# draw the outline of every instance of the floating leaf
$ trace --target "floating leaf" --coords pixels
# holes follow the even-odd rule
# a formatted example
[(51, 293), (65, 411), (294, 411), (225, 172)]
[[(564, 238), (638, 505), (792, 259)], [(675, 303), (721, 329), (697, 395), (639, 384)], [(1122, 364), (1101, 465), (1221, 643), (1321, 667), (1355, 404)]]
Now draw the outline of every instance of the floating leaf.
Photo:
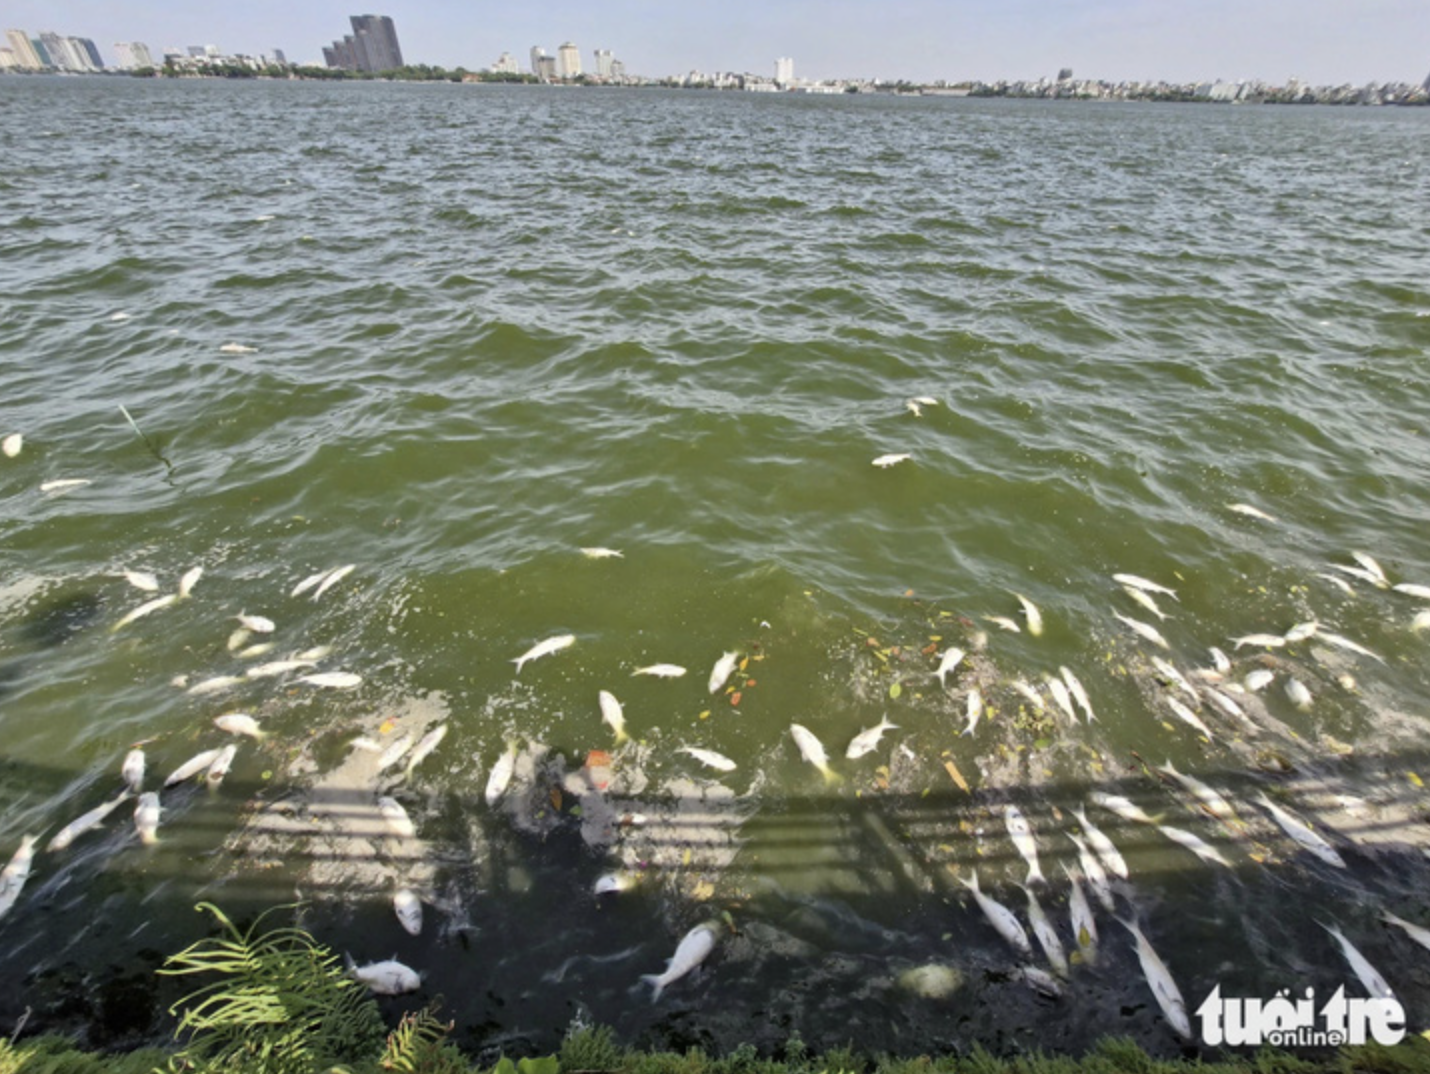
[(747, 667), (749, 663), (749, 657), (747, 656), (741, 660), (738, 665), (738, 670), (743, 672)]
[(693, 856), (690, 848), (686, 848), (683, 853), (682, 858), (682, 864), (685, 866), (689, 866)]
[(894, 682), (889, 689), (889, 697), (892, 699), (896, 699), (902, 694), (902, 685), (898, 682)]
[(971, 793), (968, 785), (961, 773), (952, 760), (946, 760), (944, 766), (955, 783), (966, 793)]
[(1040, 749), (1047, 749), (1052, 743), (1051, 739), (1045, 737), (1037, 739), (1034, 743), (1035, 748)]
[(1413, 771), (1407, 771), (1407, 777), (1414, 786), (1418, 788), (1423, 788), (1424, 784), (1421, 778)]
[(698, 718), (702, 720), (709, 718), (711, 714), (711, 710), (705, 710), (699, 713)]
[(561, 809), (562, 801), (562, 795), (559, 787), (553, 786), (550, 790), (550, 800), (553, 808), (558, 811)]
[(583, 815), (583, 810), (579, 804), (574, 806), (568, 811), (571, 816), (579, 818)]
[(697, 901), (704, 901), (708, 900), (714, 896), (715, 890), (713, 884), (707, 881), (702, 880), (695, 885), (690, 894), (693, 899)]
[(396, 721), (392, 718), (386, 718), (379, 727), (379, 734), (389, 734), (396, 726)]
[(730, 703), (732, 707), (738, 706), (740, 702), (742, 695), (740, 691), (733, 691), (730, 696)]
[(752, 678), (746, 680), (744, 686), (746, 689), (757, 686), (757, 681)]

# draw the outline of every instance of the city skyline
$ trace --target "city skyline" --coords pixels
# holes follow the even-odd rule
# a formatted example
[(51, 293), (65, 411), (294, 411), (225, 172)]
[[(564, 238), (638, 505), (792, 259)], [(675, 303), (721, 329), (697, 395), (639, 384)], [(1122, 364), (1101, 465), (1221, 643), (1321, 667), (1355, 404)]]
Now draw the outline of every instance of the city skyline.
[[(632, 74), (654, 77), (723, 71), (773, 74), (776, 57), (794, 57), (799, 78), (934, 81), (1037, 79), (1071, 67), (1078, 76), (1113, 81), (1300, 80), (1308, 84), (1334, 85), (1392, 81), (1422, 82), (1430, 70), (1430, 5), (1420, 0), (1362, 0), (1350, 17), (1343, 4), (1322, 0), (1215, 0), (1173, 8), (1158, 0), (1073, 0), (1057, 8), (1027, 0), (898, 0), (890, 6), (788, 0), (762, 5), (736, 0), (714, 11), (684, 3), (661, 7), (622, 0), (600, 7), (553, 0), (515, 10), (476, 13), (452, 0), (415, 0), (377, 6), (399, 26), (406, 62), (476, 70), (491, 67), (503, 52), (524, 58), (536, 44), (554, 55), (562, 44), (575, 41), (587, 70), (597, 49), (611, 50)], [(353, 14), (352, 5), (326, 2), (299, 10), (261, 0), (234, 14), (221, 9), (196, 10), (175, 1), (19, 0), (6, 6), (6, 27), (93, 39), (108, 67), (116, 62), (115, 43), (143, 41), (156, 55), (168, 47), (216, 43), (224, 53), (267, 54), (281, 48), (293, 62), (323, 65), (322, 49)]]

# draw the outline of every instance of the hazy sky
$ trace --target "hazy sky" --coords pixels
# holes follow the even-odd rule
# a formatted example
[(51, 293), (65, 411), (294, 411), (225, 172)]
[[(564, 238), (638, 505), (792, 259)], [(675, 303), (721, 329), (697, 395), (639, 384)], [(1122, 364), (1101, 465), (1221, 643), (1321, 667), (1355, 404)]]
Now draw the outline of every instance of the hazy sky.
[(634, 74), (661, 76), (698, 70), (773, 73), (775, 57), (792, 56), (798, 78), (872, 77), (918, 81), (1050, 77), (1067, 66), (1079, 77), (1184, 81), (1258, 79), (1280, 84), (1293, 75), (1315, 85), (1390, 81), (1421, 82), (1430, 72), (1430, 0), (836, 0), (607, 0), (533, 0), (521, 4), (473, 3), (468, 0), (376, 0), (364, 10), (338, 0), (251, 0), (242, 4), (196, 4), (189, 0), (11, 0), (0, 9), (1, 29), (47, 30), (94, 39), (108, 64), (116, 41), (141, 40), (153, 48), (216, 43), (223, 51), (256, 54), (282, 48), (290, 60), (321, 62), (321, 47), (350, 29), (347, 15), (370, 12), (392, 16), (407, 61), (481, 69), (509, 50), (527, 70), (531, 45), (542, 45), (552, 54), (563, 41), (576, 42), (587, 70), (595, 47), (609, 48)]

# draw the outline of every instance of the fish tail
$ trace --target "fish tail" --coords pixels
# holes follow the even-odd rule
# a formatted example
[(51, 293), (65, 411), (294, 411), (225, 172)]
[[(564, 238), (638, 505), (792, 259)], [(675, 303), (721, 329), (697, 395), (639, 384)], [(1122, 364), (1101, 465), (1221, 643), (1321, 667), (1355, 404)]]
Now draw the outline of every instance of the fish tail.
[(819, 767), (826, 784), (832, 785), (843, 781), (843, 777), (836, 773), (826, 765)]
[(616, 731), (615, 742), (618, 745), (629, 740), (630, 736), (623, 728)]
[(640, 982), (649, 983), (653, 985), (652, 1003), (658, 1002), (665, 984), (660, 975), (650, 974), (640, 976)]
[(1041, 870), (1039, 863), (1035, 862), (1030, 866), (1026, 883), (1030, 886), (1036, 882), (1041, 884), (1047, 887), (1047, 881)]

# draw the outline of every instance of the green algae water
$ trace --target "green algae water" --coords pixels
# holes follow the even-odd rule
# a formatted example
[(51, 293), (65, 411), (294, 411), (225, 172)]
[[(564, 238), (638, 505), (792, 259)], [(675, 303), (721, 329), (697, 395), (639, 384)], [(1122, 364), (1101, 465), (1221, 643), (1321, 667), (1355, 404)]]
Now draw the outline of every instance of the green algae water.
[[(1392, 984), (1415, 1031), (1430, 1021), (1430, 954), (1379, 921), (1384, 910), (1430, 925), (1425, 599), (1390, 585), (1430, 585), (1426, 362), (1430, 341), (1430, 118), (1423, 110), (1201, 107), (412, 85), (233, 84), (0, 78), (0, 435), (24, 440), (0, 465), (0, 858), (40, 836), (30, 877), (0, 924), (0, 1015), (117, 1044), (163, 1033), (171, 994), (151, 970), (202, 931), (200, 898), (241, 916), (301, 898), (303, 923), (362, 963), (396, 956), (425, 975), (387, 1014), (439, 1000), (469, 1047), (550, 1050), (573, 1019), (592, 1019), (654, 1046), (854, 1042), (873, 1051), (1082, 1049), (1111, 1032), (1168, 1055), (1183, 1047), (1144, 980), (1129, 935), (1100, 906), (1098, 950), (1079, 952), (1056, 999), (1025, 980), (1024, 959), (991, 928), (960, 882), (973, 878), (1026, 921), (1025, 864), (1004, 827), (1010, 803), (1028, 816), (1048, 882), (1037, 894), (1066, 946), (1075, 810), (1101, 789), (1203, 839), (1226, 861), (1203, 860), (1149, 826), (1089, 807), (1129, 862), (1115, 913), (1140, 923), (1194, 1009), (1218, 983), (1227, 995), (1365, 993), (1320, 922), (1336, 923)], [(126, 804), (63, 852), (43, 849), (60, 827), (119, 792), (125, 752), (144, 743), (151, 792), (182, 761), (228, 743), (213, 717), (250, 712), (269, 737), (242, 741), (225, 780), (164, 788), (158, 844), (140, 844)], [(727, 913), (715, 952), (651, 1004), (649, 985), (688, 929)], [(441, 722), (448, 735), (410, 774), (350, 742), (414, 739)], [(1328, 837), (1345, 869), (1303, 851), (1256, 801), (1263, 792)], [(1238, 818), (1222, 824), (1154, 769), (1168, 760), (1231, 798)], [(805, 725), (828, 750), (831, 781), (800, 757), (789, 726)], [(425, 901), (421, 934), (403, 931), (390, 901), (405, 886)], [(1063, 667), (1085, 686), (1097, 719), (1055, 703)], [(844, 758), (853, 735), (886, 717), (897, 726), (864, 758)], [(618, 745), (596, 702), (601, 689), (619, 698), (631, 741)], [(191, 595), (115, 628), (200, 566)], [(401, 803), (417, 834), (385, 828), (378, 796)], [(489, 775), (510, 748), (513, 780), (489, 805)], [(1175, 590), (1137, 603), (1116, 572)], [(234, 638), (240, 612), (272, 618), (274, 632)], [(737, 765), (722, 774), (679, 749), (715, 749)], [(564, 634), (571, 646), (515, 667), (534, 644)], [(352, 564), (319, 598), (300, 580)], [(706, 679), (726, 651), (740, 663), (712, 693)], [(592, 884), (614, 870), (633, 886), (598, 898)], [(338, 671), (362, 677), (347, 689), (300, 678)], [(967, 654), (942, 684), (933, 672), (951, 647)], [(659, 662), (688, 669), (674, 679), (632, 673)], [(142, 593), (123, 572), (153, 572), (161, 589)], [(298, 658), (313, 666), (250, 676), (265, 664)], [(931, 964), (946, 994), (919, 993)], [(1115, 616), (1154, 626), (1165, 648)]]

